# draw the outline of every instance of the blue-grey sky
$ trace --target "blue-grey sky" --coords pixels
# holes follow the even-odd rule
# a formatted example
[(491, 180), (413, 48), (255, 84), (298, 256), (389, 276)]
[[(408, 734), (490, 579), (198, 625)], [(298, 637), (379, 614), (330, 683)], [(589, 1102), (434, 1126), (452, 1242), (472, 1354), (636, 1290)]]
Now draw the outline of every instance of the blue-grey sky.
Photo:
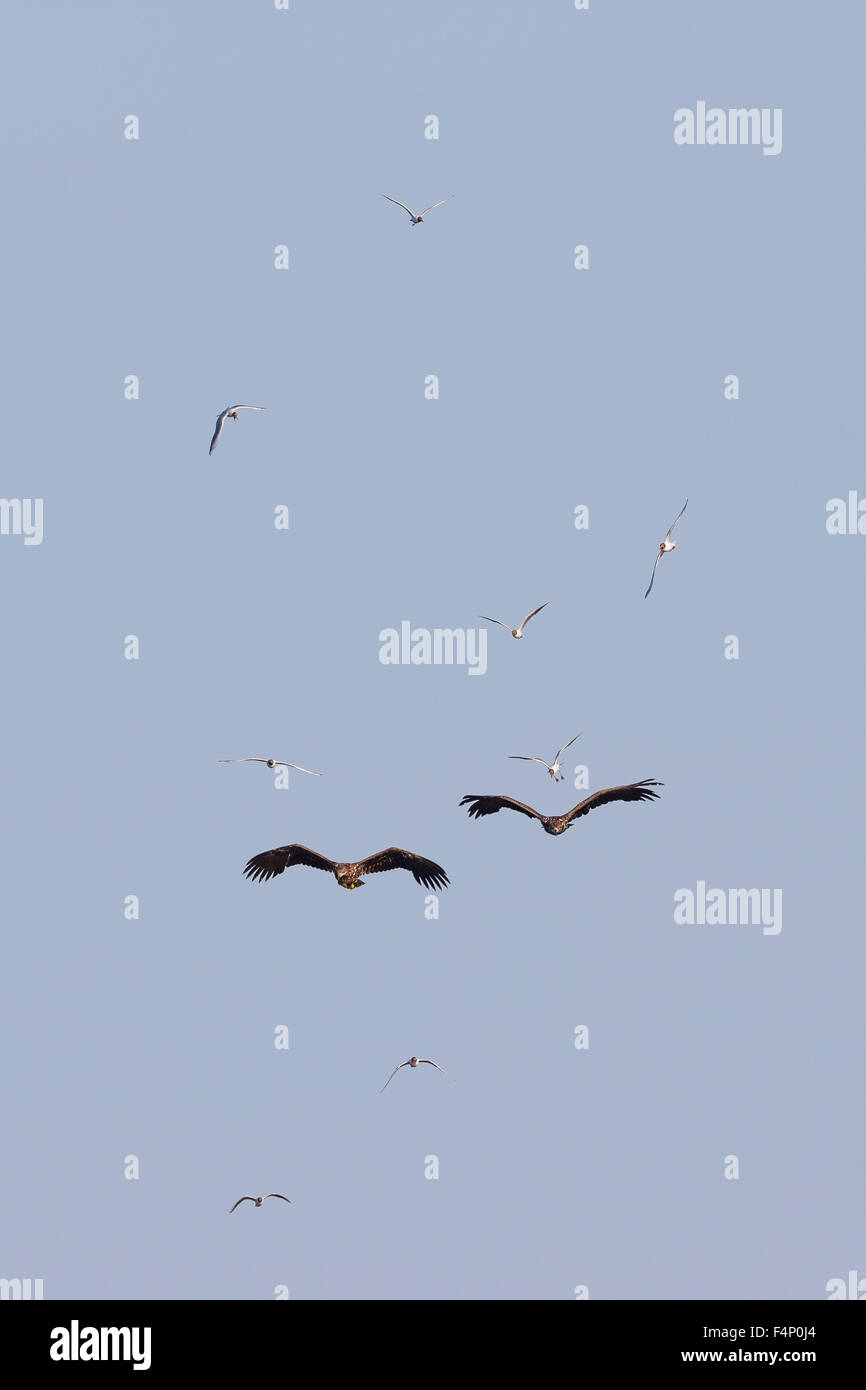
[[(191, 0), (184, 4), (17, 7), (2, 95), (7, 251), (3, 497), (44, 500), (43, 543), (1, 535), (6, 748), (0, 1277), (42, 1277), (45, 1297), (269, 1299), (493, 1299), (644, 1298), (820, 1298), (829, 1279), (866, 1268), (862, 1202), (864, 536), (827, 534), (826, 503), (866, 485), (862, 461), (862, 15), (857, 6), (782, 2), (571, 4), (446, 0), (430, 5)], [(434, 921), (408, 873), (378, 875), (353, 895), (306, 867), (254, 886), (242, 874), (250, 855), (295, 840), (343, 860), (396, 844), (438, 861), (451, 877)], [(483, 629), (480, 612), (515, 622), (545, 601), (521, 643), (490, 627), (486, 670), (381, 664), (379, 633), (390, 627)], [(658, 803), (601, 807), (556, 840), (510, 812), (472, 823), (457, 803), (465, 793), (508, 793), (551, 813), (574, 805), (576, 764), (594, 788), (650, 777), (664, 782)], [(674, 111), (698, 104), (782, 110), (783, 149), (675, 145)], [(675, 893), (709, 887), (782, 890), (782, 929), (675, 923)], [(264, 767), (218, 765), (242, 755), (274, 756), (325, 772), (278, 790)], [(563, 785), (508, 754), (551, 754), (580, 729)], [(227, 424), (213, 457), (206, 452), (217, 412), (235, 401), (267, 406)], [(649, 600), (643, 597), (660, 539), (689, 498)], [(456, 194), (417, 229), (381, 192), (417, 207)], [(274, 1190), (293, 1200), (235, 1212), (237, 1196)], [(379, 1094), (390, 1069), (415, 1052), (446, 1068), (405, 1069)]]

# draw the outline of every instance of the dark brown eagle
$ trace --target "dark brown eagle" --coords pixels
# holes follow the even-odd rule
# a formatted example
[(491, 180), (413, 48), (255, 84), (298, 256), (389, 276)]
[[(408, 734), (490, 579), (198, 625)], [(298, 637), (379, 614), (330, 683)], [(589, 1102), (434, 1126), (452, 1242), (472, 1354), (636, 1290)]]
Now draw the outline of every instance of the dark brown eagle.
[(635, 783), (596, 791), (568, 812), (559, 816), (545, 816), (527, 805), (507, 796), (496, 795), (486, 796), (464, 796), (459, 805), (469, 805), (469, 818), (478, 818), (496, 813), (502, 809), (510, 809), (540, 821), (545, 832), (552, 835), (560, 835), (579, 817), (584, 815), (596, 807), (615, 801), (645, 801), (659, 798), (657, 793), (649, 789), (664, 784), (649, 778)]
[(400, 868), (411, 872), (416, 882), (427, 888), (439, 889), (448, 885), (449, 879), (441, 866), (417, 854), (395, 847), (388, 848), (355, 863), (337, 863), (300, 844), (292, 844), (264, 852), (250, 859), (244, 871), (246, 876), (253, 881), (265, 881), (284, 872), (286, 868), (299, 864), (332, 872), (337, 880), (344, 888), (353, 889), (364, 884), (363, 875), (387, 871)]

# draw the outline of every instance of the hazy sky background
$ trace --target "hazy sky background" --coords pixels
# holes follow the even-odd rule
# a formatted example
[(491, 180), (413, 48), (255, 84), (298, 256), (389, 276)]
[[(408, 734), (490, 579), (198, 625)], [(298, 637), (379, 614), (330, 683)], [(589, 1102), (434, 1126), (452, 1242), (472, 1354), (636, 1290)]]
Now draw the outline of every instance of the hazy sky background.
[[(44, 543), (1, 536), (6, 718), (0, 1277), (43, 1277), (45, 1297), (267, 1299), (284, 1283), (294, 1299), (567, 1299), (584, 1283), (593, 1298), (824, 1298), (827, 1279), (866, 1269), (863, 1211), (863, 712), (866, 537), (828, 537), (825, 504), (866, 485), (863, 463), (863, 12), (854, 4), (771, 3), (491, 3), (243, 3), (17, 6), (1, 101), (7, 205), (4, 497), (44, 498)], [(508, 754), (551, 754), (580, 729), (567, 765), (587, 764), (592, 788), (653, 776), (665, 783), (657, 804), (602, 807), (556, 840), (512, 813), (470, 823), (460, 796), (501, 791), (557, 813), (586, 795)], [(343, 860), (396, 844), (438, 860), (452, 878), (434, 922), (408, 873), (376, 876), (350, 898), (330, 877), (300, 867), (259, 886), (242, 877), (250, 855), (295, 840)], [(479, 612), (515, 622), (547, 600), (521, 644), (491, 628), (487, 671), (381, 665), (378, 634), (386, 627), (480, 627)], [(697, 103), (783, 108), (783, 149), (676, 147), (672, 113)], [(675, 925), (674, 892), (697, 885), (783, 890), (783, 928)], [(277, 792), (266, 768), (218, 764), (249, 753), (325, 771)], [(217, 411), (237, 401), (268, 407), (228, 424), (213, 458), (206, 452)], [(659, 542), (687, 496), (690, 501), (649, 599), (643, 597)], [(417, 206), (458, 194), (417, 229), (380, 192)], [(233, 1214), (236, 1197), (273, 1190), (293, 1200)], [(391, 1068), (415, 1052), (447, 1069), (405, 1069), (379, 1094)], [(725, 374), (740, 375), (740, 401), (723, 400)], [(590, 270), (572, 268), (576, 244), (590, 246)], [(126, 634), (140, 637), (140, 661), (123, 659)], [(590, 530), (573, 529), (575, 505), (589, 505)], [(123, 399), (128, 373), (140, 376), (141, 400)], [(574, 1050), (575, 1025), (589, 1025), (590, 1050)], [(126, 115), (139, 116), (141, 140), (123, 139)], [(130, 893), (141, 896), (140, 921), (123, 919)], [(291, 508), (288, 533), (272, 526), (279, 503)], [(140, 1181), (123, 1179), (127, 1154), (140, 1158)], [(726, 635), (739, 636), (740, 660), (723, 659)], [(272, 266), (279, 243), (291, 248), (287, 273)]]

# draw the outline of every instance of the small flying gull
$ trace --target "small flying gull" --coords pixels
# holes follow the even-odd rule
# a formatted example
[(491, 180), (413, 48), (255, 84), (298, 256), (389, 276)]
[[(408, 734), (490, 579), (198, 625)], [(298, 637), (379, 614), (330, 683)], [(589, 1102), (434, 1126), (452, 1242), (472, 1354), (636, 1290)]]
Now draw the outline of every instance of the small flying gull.
[(499, 795), (478, 796), (469, 794), (461, 800), (460, 805), (468, 805), (469, 818), (479, 818), (496, 813), (503, 809), (512, 809), (526, 816), (540, 821), (545, 832), (555, 836), (562, 834), (577, 819), (596, 807), (616, 801), (646, 801), (658, 798), (658, 793), (650, 789), (664, 784), (652, 779), (647, 779), (635, 783), (596, 791), (568, 812), (558, 816), (545, 816), (527, 805), (507, 796)]
[(511, 760), (521, 760), (536, 761), (547, 768), (549, 776), (555, 781), (565, 781), (565, 775), (558, 776), (561, 770), (561, 765), (559, 761), (561, 754), (569, 748), (581, 735), (580, 733), (556, 752), (553, 764), (549, 764), (537, 757), (529, 757), (525, 755), (508, 755)]
[(645, 594), (645, 598), (648, 596), (653, 586), (656, 569), (663, 554), (672, 551), (676, 548), (675, 544), (670, 538), (675, 526), (685, 510), (688, 502), (688, 497), (682, 509), (675, 519), (666, 536), (664, 541), (660, 544), (660, 549), (653, 568), (650, 584)]
[(441, 866), (415, 853), (392, 847), (374, 854), (359, 862), (335, 862), (300, 844), (291, 844), (261, 853), (250, 859), (245, 867), (244, 873), (251, 881), (266, 881), (284, 872), (286, 868), (300, 864), (332, 872), (340, 885), (351, 890), (364, 885), (363, 874), (371, 874), (401, 868), (411, 872), (416, 882), (429, 889), (440, 889), (448, 885), (449, 879)]
[(505, 628), (510, 631), (513, 638), (518, 639), (522, 638), (524, 634), (524, 628), (531, 618), (541, 611), (544, 607), (548, 606), (546, 602), (534, 610), (525, 618), (518, 628), (509, 629), (507, 624), (485, 615), (479, 615), (486, 621), (495, 623)]
[(236, 405), (227, 408), (221, 412), (217, 418), (215, 429), (212, 438), (209, 449), (209, 454), (212, 454), (220, 438), (226, 418), (231, 418), (237, 420), (237, 412), (242, 409), (248, 409), (256, 411), (264, 411), (266, 407), (261, 407), (249, 405)]
[(412, 227), (422, 223), (426, 214), (435, 208), (444, 204), (456, 195), (451, 195), (447, 198), (431, 205), (423, 210), (420, 214), (414, 214), (411, 209), (401, 202), (383, 194), (383, 197), (401, 207), (408, 213)]
[(401, 1069), (406, 1066), (414, 1068), (421, 1064), (427, 1064), (432, 1065), (445, 1074), (444, 1070), (436, 1063), (429, 1059), (422, 1059), (414, 1056), (396, 1067), (381, 1090), (380, 1094), (386, 1089), (394, 1075)]
[(255, 762), (264, 763), (268, 768), (272, 769), (278, 766), (284, 766), (307, 773), (310, 775), (322, 776), (323, 774), (306, 769), (294, 764), (278, 760), (250, 757), (246, 758), (234, 759), (220, 759), (219, 762), (223, 764), (231, 763), (250, 762)]
[(232, 1214), (237, 1207), (242, 1203), (246, 1201), (252, 1201), (255, 1207), (261, 1207), (264, 1201), (269, 1197), (277, 1197), (291, 1204), (291, 1200), (276, 1192), (257, 1197), (246, 1195), (242, 1196), (233, 1206), (228, 1214)]

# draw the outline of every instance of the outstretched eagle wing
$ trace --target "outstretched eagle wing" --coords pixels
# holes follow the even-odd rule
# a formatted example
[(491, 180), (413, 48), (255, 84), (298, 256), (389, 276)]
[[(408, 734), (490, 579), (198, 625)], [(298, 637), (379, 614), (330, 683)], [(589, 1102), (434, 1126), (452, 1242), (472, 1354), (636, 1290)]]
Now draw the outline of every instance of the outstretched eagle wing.
[(565, 818), (566, 824), (570, 825), (575, 819), (586, 814), (596, 807), (616, 801), (646, 801), (658, 798), (658, 793), (650, 789), (664, 784), (652, 779), (646, 779), (635, 783), (596, 791), (572, 809)]
[(359, 862), (356, 867), (360, 875), (382, 872), (400, 868), (411, 872), (416, 882), (428, 888), (439, 889), (448, 885), (449, 880), (443, 868), (434, 862), (419, 855), (396, 847), (390, 847)]
[(299, 864), (333, 872), (336, 866), (335, 862), (300, 844), (292, 844), (264, 852), (250, 859), (245, 868), (244, 873), (251, 881), (265, 881), (284, 872), (286, 868)]
[(532, 818), (543, 820), (543, 816), (531, 807), (507, 796), (496, 795), (484, 796), (468, 795), (461, 799), (460, 806), (469, 805), (469, 818), (478, 818), (495, 813), (503, 809), (512, 809)]

